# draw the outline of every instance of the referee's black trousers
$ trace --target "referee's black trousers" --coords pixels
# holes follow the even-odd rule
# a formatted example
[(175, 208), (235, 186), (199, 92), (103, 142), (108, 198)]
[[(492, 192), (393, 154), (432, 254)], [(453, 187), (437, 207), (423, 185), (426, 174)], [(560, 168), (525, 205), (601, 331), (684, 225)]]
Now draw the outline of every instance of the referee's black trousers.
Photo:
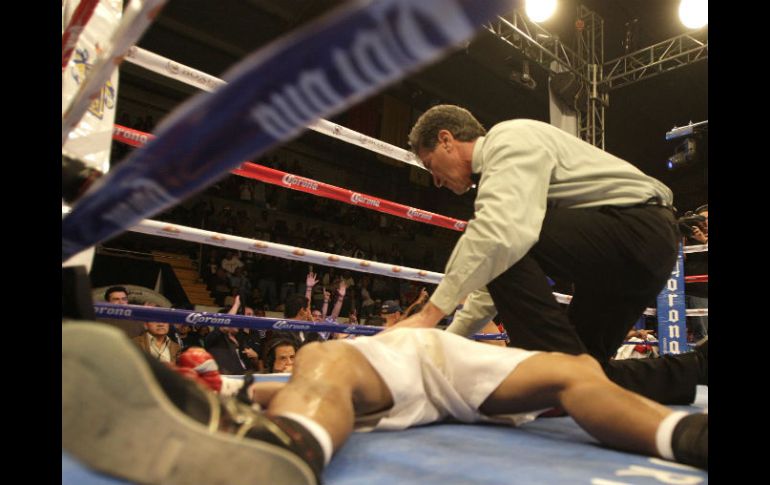
[[(547, 209), (539, 240), (526, 256), (487, 285), (489, 291), (513, 346), (533, 350), (557, 351), (571, 354), (588, 353), (598, 360), (611, 380), (623, 387), (665, 404), (688, 404), (694, 400), (698, 376), (698, 364), (694, 353), (647, 359), (610, 360), (622, 343), (627, 333), (664, 286), (674, 266), (680, 236), (671, 210), (659, 206), (644, 205), (625, 208), (608, 206), (588, 209)], [(574, 283), (573, 298), (566, 312), (554, 299), (545, 275)]]

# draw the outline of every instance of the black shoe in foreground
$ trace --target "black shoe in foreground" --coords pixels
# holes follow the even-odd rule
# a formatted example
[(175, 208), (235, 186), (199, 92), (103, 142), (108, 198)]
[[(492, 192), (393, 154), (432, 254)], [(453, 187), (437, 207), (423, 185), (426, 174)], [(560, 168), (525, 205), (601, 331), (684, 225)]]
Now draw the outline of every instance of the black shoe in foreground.
[[(95, 470), (140, 483), (177, 485), (219, 483), (251, 485), (260, 484), (318, 484), (320, 470), (314, 471), (308, 463), (287, 448), (296, 447), (296, 437), (289, 437), (275, 422), (241, 404), (228, 400), (221, 403), (216, 395), (183, 378), (164, 365), (150, 359), (118, 329), (97, 323), (65, 323), (62, 328), (62, 449)], [(232, 430), (236, 435), (218, 429)]]

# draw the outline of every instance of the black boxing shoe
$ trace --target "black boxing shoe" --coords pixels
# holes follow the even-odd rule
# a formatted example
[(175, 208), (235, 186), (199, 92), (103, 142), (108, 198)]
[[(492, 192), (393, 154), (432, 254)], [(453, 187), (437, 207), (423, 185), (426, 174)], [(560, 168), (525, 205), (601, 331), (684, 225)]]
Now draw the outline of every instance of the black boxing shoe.
[[(148, 484), (186, 485), (191, 483), (266, 484), (318, 484), (323, 462), (320, 447), (315, 441), (274, 418), (270, 419), (231, 398), (219, 399), (216, 394), (183, 377), (143, 352), (118, 329), (97, 323), (64, 323), (62, 330), (62, 449), (90, 468), (132, 481)], [(319, 457), (318, 466), (312, 468), (306, 460)]]
[(708, 414), (692, 414), (683, 418), (679, 421), (674, 429), (672, 437), (672, 449), (677, 462), (708, 470)]

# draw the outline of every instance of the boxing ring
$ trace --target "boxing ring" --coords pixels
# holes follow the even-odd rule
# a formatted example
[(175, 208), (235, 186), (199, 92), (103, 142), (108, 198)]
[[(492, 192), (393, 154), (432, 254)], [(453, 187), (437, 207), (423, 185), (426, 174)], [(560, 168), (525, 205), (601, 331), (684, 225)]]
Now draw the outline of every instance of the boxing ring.
[[(708, 472), (686, 466), (605, 448), (578, 427), (570, 417), (541, 418), (518, 428), (487, 425), (436, 424), (397, 432), (354, 433), (323, 474), (324, 483), (334, 485), (368, 483), (373, 485), (398, 483), (491, 484), (524, 484), (589, 483), (599, 485), (644, 484), (676, 479), (676, 483), (708, 483)], [(250, 163), (242, 163), (243, 153), (255, 147), (232, 150), (215, 167), (199, 172), (196, 181), (184, 180), (186, 192), (169, 192), (136, 182), (158, 176), (149, 165), (169, 158), (168, 143), (180, 135), (181, 115), (162, 125), (156, 141), (154, 135), (116, 125), (113, 132), (114, 139), (141, 148), (134, 160), (127, 160), (119, 173), (111, 177), (71, 210), (63, 208), (63, 258), (125, 230), (323, 265), (435, 284), (441, 281), (442, 274), (404, 266), (363, 260), (314, 250), (229, 235), (145, 219), (208, 184), (230, 169), (234, 174), (452, 230), (463, 231), (467, 222)], [(311, 330), (370, 335), (381, 329), (364, 325), (318, 324), (288, 320), (118, 305), (95, 304), (96, 317), (170, 322), (290, 330)], [(172, 77), (204, 89), (228, 93), (225, 81), (132, 46), (125, 59), (159, 73), (175, 73)], [(308, 128), (424, 169), (413, 154), (318, 118)], [(94, 472), (62, 452), (62, 483), (92, 485), (129, 483), (122, 480)], [(289, 138), (318, 113), (303, 116), (290, 120), (271, 118), (271, 123), (260, 126), (274, 136), (268, 141), (256, 147), (263, 151)], [(147, 196), (150, 203), (136, 199), (132, 207), (117, 206), (120, 223), (93, 223), (116, 199), (136, 194)], [(708, 408), (708, 387), (700, 385), (693, 405), (670, 407), (695, 412)], [(180, 155), (182, 166), (197, 164), (195, 152), (191, 149)], [(244, 72), (243, 66), (230, 79), (232, 93), (244, 87), (237, 84)], [(351, 99), (357, 100), (375, 89), (364, 85)], [(185, 113), (192, 117), (203, 103), (186, 105)], [(134, 166), (141, 167), (143, 155), (147, 157), (138, 179), (130, 172)], [(554, 293), (558, 302), (568, 304), (571, 296)], [(707, 309), (687, 310), (688, 315), (707, 315)], [(220, 98), (208, 98), (207, 108), (215, 108)], [(258, 378), (272, 381), (288, 377), (265, 375)], [(685, 252), (707, 250), (707, 247), (686, 248)], [(649, 308), (644, 314), (655, 315), (656, 309)], [(500, 338), (482, 335), (478, 339)], [(107, 195), (111, 187), (120, 189)], [(206, 133), (209, 140), (217, 135)]]
[[(439, 483), (449, 485), (472, 484), (505, 485), (517, 484), (536, 485), (575, 484), (607, 485), (671, 483), (708, 484), (708, 472), (680, 464), (604, 448), (586, 433), (569, 417), (538, 419), (519, 428), (486, 425), (438, 424), (394, 432), (353, 433), (346, 444), (333, 459), (323, 474), (324, 483), (328, 485), (359, 485), (363, 483), (378, 485)], [(62, 485), (115, 485), (131, 483), (89, 470), (68, 455), (62, 454)], [(674, 409), (694, 412), (701, 411), (708, 406), (708, 387), (699, 385), (696, 400), (691, 406), (670, 406)]]

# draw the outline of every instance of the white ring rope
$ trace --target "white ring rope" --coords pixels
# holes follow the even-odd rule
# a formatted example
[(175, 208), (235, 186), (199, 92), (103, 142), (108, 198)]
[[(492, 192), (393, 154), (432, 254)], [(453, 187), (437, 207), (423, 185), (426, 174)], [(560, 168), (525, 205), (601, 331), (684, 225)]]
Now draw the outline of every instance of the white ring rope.
[[(133, 45), (129, 50), (125, 58), (129, 62), (161, 75), (210, 92), (226, 84), (227, 82), (203, 72), (178, 63), (172, 60)], [(323, 119), (319, 119), (308, 126), (309, 129), (389, 157), (394, 159), (426, 170), (421, 161), (411, 152)]]
[[(445, 274), (402, 266), (365, 260), (332, 254), (320, 251), (208, 231), (160, 221), (145, 220), (128, 230), (149, 235), (165, 237), (230, 249), (234, 249), (288, 259), (348, 269), (355, 271), (435, 284), (439, 283)], [(687, 309), (687, 316), (708, 316), (708, 309)], [(572, 296), (554, 292), (554, 296), (559, 303), (567, 304), (571, 302)], [(647, 308), (643, 314), (652, 316), (656, 315), (656, 309)], [(62, 214), (69, 213), (69, 208), (62, 205)]]
[[(362, 272), (406, 279), (434, 284), (439, 284), (444, 274), (398, 265), (389, 264), (337, 255), (320, 251), (214, 232), (188, 227), (166, 222), (150, 220), (144, 220), (138, 224), (128, 229), (129, 231), (181, 240), (231, 249), (234, 249), (288, 259), (323, 265), (349, 269)], [(63, 214), (69, 212), (69, 208), (62, 207)]]
[(683, 248), (683, 252), (685, 253), (689, 253), (708, 252), (708, 244), (704, 244), (702, 245), (698, 245), (684, 246)]

